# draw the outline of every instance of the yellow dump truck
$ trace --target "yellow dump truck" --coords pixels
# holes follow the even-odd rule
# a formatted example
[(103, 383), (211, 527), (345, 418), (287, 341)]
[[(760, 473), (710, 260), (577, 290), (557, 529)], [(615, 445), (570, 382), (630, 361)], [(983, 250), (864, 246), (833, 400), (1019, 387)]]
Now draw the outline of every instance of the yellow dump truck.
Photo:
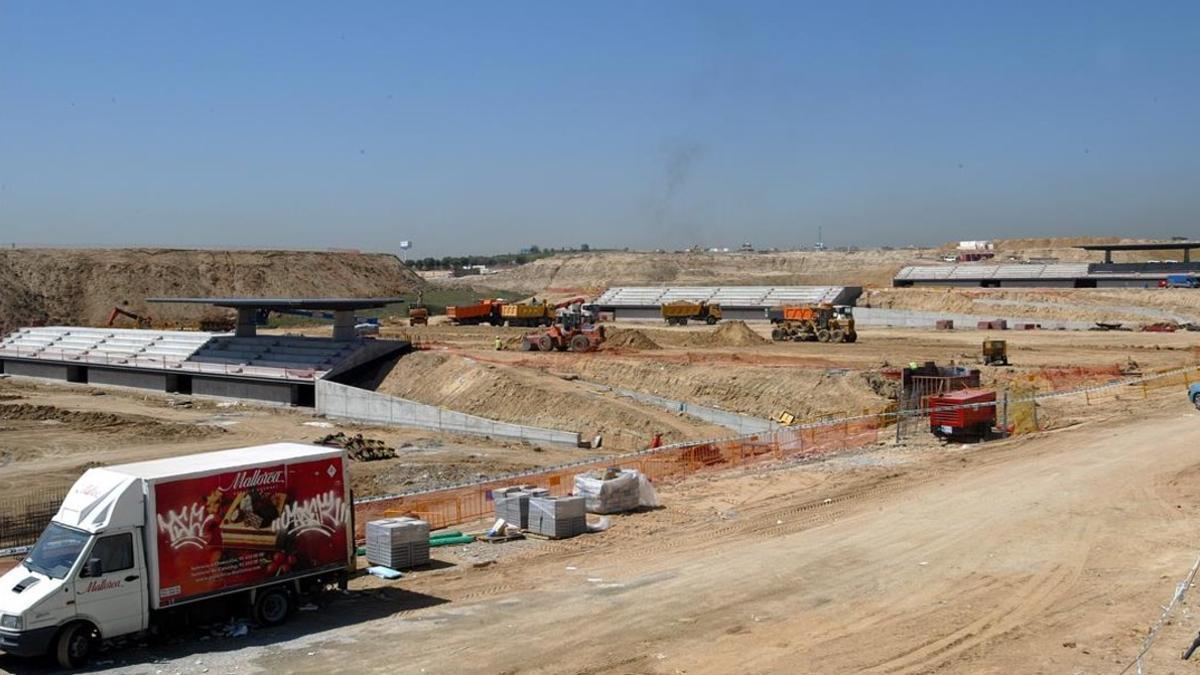
[(512, 303), (502, 305), (500, 312), (504, 325), (513, 326), (549, 326), (554, 320), (554, 308), (546, 302), (540, 303)]
[(661, 305), (661, 314), (668, 325), (686, 325), (689, 320), (702, 321), (710, 325), (716, 324), (722, 317), (721, 309), (718, 305), (702, 302), (678, 301)]

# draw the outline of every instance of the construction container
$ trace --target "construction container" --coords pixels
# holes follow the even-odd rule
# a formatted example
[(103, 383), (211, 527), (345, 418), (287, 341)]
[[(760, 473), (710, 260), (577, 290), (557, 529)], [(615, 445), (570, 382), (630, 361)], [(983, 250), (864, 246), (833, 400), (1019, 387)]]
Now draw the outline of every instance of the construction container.
[(954, 330), (954, 324), (953, 320), (937, 320), (935, 325), (937, 330)]

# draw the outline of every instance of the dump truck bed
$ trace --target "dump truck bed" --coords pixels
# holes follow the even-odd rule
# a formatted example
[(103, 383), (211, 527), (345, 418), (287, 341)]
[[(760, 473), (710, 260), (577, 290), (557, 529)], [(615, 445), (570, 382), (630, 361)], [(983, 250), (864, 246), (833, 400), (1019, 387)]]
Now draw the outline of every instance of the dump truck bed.
[(542, 304), (506, 304), (501, 307), (501, 316), (508, 318), (541, 318), (549, 315), (549, 310), (547, 306)]

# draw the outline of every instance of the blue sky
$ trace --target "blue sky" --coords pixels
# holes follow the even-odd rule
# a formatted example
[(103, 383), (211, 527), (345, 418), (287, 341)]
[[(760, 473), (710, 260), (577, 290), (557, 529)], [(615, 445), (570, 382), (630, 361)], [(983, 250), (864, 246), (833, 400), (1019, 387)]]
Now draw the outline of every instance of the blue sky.
[(1200, 165), (1200, 3), (1066, 2), (854, 3), (755, 2), (163, 3), (11, 2), (0, 3), (0, 242), (126, 245), (332, 247), (392, 250), (409, 238), (417, 256), (512, 250), (529, 244), (652, 247), (754, 244), (785, 247), (813, 243), (820, 225), (829, 244), (897, 244), (1017, 236), (1104, 234), (1135, 236), (1197, 235)]

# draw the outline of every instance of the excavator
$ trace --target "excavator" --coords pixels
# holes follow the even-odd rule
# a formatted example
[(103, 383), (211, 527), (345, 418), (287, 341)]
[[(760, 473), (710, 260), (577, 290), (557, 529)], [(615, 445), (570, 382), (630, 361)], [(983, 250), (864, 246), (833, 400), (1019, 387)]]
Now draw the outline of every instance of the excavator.
[(113, 327), (119, 317), (125, 317), (135, 322), (138, 328), (150, 328), (152, 324), (152, 318), (148, 315), (140, 315), (120, 307), (114, 306), (108, 316), (106, 326)]

